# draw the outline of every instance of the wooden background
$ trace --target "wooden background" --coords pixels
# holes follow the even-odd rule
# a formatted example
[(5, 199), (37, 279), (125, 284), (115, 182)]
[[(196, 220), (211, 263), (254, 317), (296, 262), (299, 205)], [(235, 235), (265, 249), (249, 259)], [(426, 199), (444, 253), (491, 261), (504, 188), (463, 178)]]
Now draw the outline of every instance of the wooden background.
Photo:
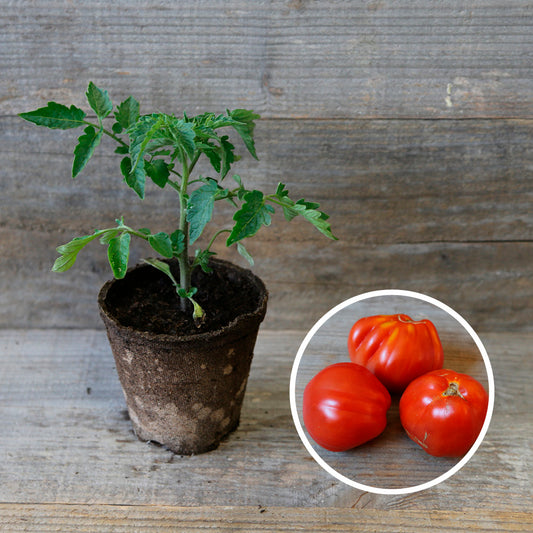
[[(14, 529), (42, 531), (59, 523), (85, 525), (94, 532), (111, 512), (116, 527), (127, 522), (128, 510), (119, 505), (138, 504), (132, 515), (164, 529), (158, 518), (179, 513), (198, 528), (211, 503), (221, 506), (210, 515), (220, 529), (233, 530), (232, 519), (260, 528), (258, 520), (270, 516), (283, 532), (300, 522), (310, 531), (335, 522), (349, 532), (352, 507), (368, 513), (358, 515), (369, 532), (382, 520), (398, 531), (462, 529), (465, 518), (462, 509), (481, 509), (473, 524), (491, 531), (519, 529), (527, 516), (531, 494), (531, 402), (524, 404), (530, 376), (533, 284), (533, 6), (528, 0), (486, 0), (458, 1), (332, 0), (212, 1), (0, 0), (0, 328), (5, 329), (0, 373), (8, 386), (0, 418), (13, 431), (0, 444), (4, 478), (10, 479), (0, 496), (0, 510)], [(123, 217), (132, 226), (168, 231), (176, 222), (176, 201), (150, 186), (143, 203), (123, 184), (111, 143), (104, 142), (76, 182), (69, 177), (78, 131), (54, 132), (22, 122), (16, 115), (55, 100), (88, 108), (84, 94), (89, 80), (106, 89), (117, 104), (131, 94), (142, 102), (142, 111), (197, 112), (242, 107), (253, 109), (264, 117), (255, 128), (259, 163), (247, 155), (233, 168), (249, 186), (272, 190), (283, 180), (295, 197), (317, 200), (329, 215), (338, 242), (329, 241), (301, 220), (285, 223), (281, 215), (247, 245), (270, 292), (269, 310), (258, 342), (264, 359), (255, 368), (265, 372), (270, 357), (278, 372), (270, 375), (277, 396), (267, 415), (253, 403), (265, 387), (253, 369), (245, 419), (242, 447), (226, 448), (220, 457), (234, 459), (246, 442), (269, 450), (263, 463), (251, 472), (268, 482), (265, 489), (248, 482), (244, 501), (236, 496), (240, 481), (229, 473), (209, 490), (209, 472), (192, 492), (181, 486), (178, 496), (172, 497), (177, 466), (166, 477), (147, 472), (151, 485), (132, 496), (124, 472), (113, 467), (115, 439), (103, 440), (96, 457), (110, 457), (105, 480), (93, 479), (80, 432), (92, 432), (90, 423), (73, 424), (82, 414), (68, 389), (82, 395), (88, 412), (98, 408), (99, 437), (106, 433), (107, 415), (126, 432), (127, 421), (115, 421), (122, 401), (115, 381), (110, 407), (106, 379), (92, 378), (108, 359), (96, 305), (97, 290), (110, 275), (104, 250), (95, 243), (83, 252), (73, 270), (63, 275), (50, 273), (57, 245)], [(495, 429), (472, 473), (485, 492), (466, 490), (464, 477), (425, 495), (423, 512), (417, 495), (389, 500), (334, 485), (312, 460), (295, 467), (268, 443), (268, 436), (245, 432), (274, 425), (277, 437), (302, 461), (308, 460), (291, 424), (286, 394), (291, 361), (306, 331), (333, 306), (358, 293), (385, 288), (416, 290), (437, 298), (458, 311), (493, 348), (497, 397)], [(74, 384), (62, 389), (73, 377), (59, 364), (81, 349), (90, 362), (73, 361)], [(140, 463), (144, 454), (164, 453), (140, 451), (134, 438), (121, 462)], [(47, 497), (45, 488), (65, 459), (62, 450), (71, 450), (67, 469)], [(134, 262), (151, 251), (136, 242), (131, 256)], [(28, 457), (20, 447), (25, 431), (33, 438)], [(219, 253), (245, 266), (241, 257), (219, 245)], [(507, 435), (519, 421), (520, 439), (508, 444)], [(276, 472), (263, 470), (284, 464), (280, 489)], [(327, 506), (322, 513), (299, 510), (308, 505)], [(261, 500), (279, 506), (268, 515), (261, 506)], [(198, 467), (207, 471), (218, 461), (213, 456)], [(57, 449), (53, 443), (57, 433), (66, 439)], [(88, 389), (101, 390), (103, 395), (83, 396)], [(33, 328), (18, 341), (17, 329)], [(42, 422), (44, 404), (51, 419)], [(45, 352), (44, 368), (36, 361)], [(73, 417), (59, 422), (61, 412)], [(299, 475), (306, 477), (299, 493)], [(165, 506), (205, 506), (198, 509)], [(32, 383), (41, 383), (33, 396)]]
[[(110, 275), (103, 249), (96, 244), (85, 250), (74, 270), (64, 276), (48, 273), (58, 244), (112, 223), (121, 214), (134, 225), (167, 231), (175, 225), (176, 201), (151, 187), (143, 204), (123, 183), (110, 143), (104, 143), (81, 176), (73, 183), (69, 176), (78, 131), (54, 132), (25, 123), (15, 115), (54, 100), (88, 108), (84, 95), (89, 79), (107, 90), (117, 103), (131, 94), (143, 103), (142, 111), (195, 112), (240, 107), (252, 108), (263, 116), (256, 129), (259, 164), (247, 156), (233, 168), (251, 185), (272, 190), (283, 180), (295, 196), (319, 200), (340, 240), (333, 244), (301, 220), (287, 225), (280, 216), (248, 244), (256, 259), (256, 270), (272, 292), (267, 327), (307, 328), (332, 306), (352, 295), (374, 289), (395, 288), (417, 290), (440, 299), (461, 313), (477, 329), (532, 330), (530, 303), (533, 297), (533, 220), (531, 179), (533, 175), (533, 35), (531, 2), (489, 0), (433, 2), (357, 1), (215, 1), (181, 2), (27, 1), (0, 3), (0, 167), (1, 171), (0, 250), (0, 325), (7, 327), (101, 327), (95, 303), (97, 289)], [(245, 261), (221, 244), (218, 251), (245, 265)], [(134, 261), (149, 250), (135, 248)]]

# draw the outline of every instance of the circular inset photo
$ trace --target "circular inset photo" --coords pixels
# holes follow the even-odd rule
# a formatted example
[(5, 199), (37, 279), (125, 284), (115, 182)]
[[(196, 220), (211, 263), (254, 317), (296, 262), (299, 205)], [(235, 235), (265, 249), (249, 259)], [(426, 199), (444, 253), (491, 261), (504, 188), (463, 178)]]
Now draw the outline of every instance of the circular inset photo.
[(475, 331), (459, 314), (438, 300), (413, 291), (387, 290), (369, 292), (349, 299), (332, 309), (317, 322), (306, 336), (295, 358), (290, 381), (291, 411), (298, 434), (311, 456), (330, 474), (345, 483), (361, 490), (384, 494), (404, 494), (426, 489), (447, 479), (468, 462), (481, 443), (488, 429), (494, 404), (494, 380), (487, 352)]

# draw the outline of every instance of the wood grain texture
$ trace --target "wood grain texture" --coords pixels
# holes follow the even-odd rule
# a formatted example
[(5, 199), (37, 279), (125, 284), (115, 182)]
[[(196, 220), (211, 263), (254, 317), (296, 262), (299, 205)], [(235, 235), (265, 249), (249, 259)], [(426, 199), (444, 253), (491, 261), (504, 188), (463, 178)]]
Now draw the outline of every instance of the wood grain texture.
[(383, 117), (453, 118), (474, 117), (533, 117), (531, 5), (527, 0), (514, 0), (503, 3), (493, 0), (475, 0), (466, 5), (455, 0), (437, 5), (421, 0), (407, 4), (384, 0), (351, 2), (339, 0), (325, 4), (317, 0), (286, 0), (247, 2), (242, 0), (182, 2), (166, 0), (148, 4), (117, 1), (92, 0), (81, 3), (29, 0), (13, 2), (1, 1), (0, 44), (5, 53), (1, 55), (0, 114), (12, 114), (15, 109), (35, 107), (49, 99), (68, 98), (79, 104), (89, 79), (127, 97), (126, 88), (144, 100), (148, 109), (184, 106), (192, 112), (210, 106), (250, 107), (270, 117)]
[[(239, 428), (214, 453), (182, 458), (160, 447), (138, 441), (132, 433), (107, 340), (101, 330), (0, 330), (0, 418), (3, 427), (0, 445), (0, 502), (5, 503), (0, 512), (9, 515), (15, 504), (31, 504), (27, 512), (48, 521), (67, 515), (69, 506), (38, 507), (42, 504), (86, 504), (79, 512), (105, 512), (105, 505), (144, 506), (145, 511), (167, 519), (171, 510), (156, 511), (145, 506), (246, 506), (253, 508), (285, 507), (308, 508), (315, 521), (329, 515), (327, 508), (398, 511), (389, 515), (392, 522), (407, 513), (450, 511), (457, 521), (472, 511), (474, 517), (485, 516), (489, 527), (496, 529), (497, 518), (512, 523), (513, 513), (530, 513), (531, 470), (532, 400), (526, 392), (533, 361), (529, 355), (532, 334), (493, 333), (480, 335), (490, 357), (496, 381), (496, 407), (488, 434), (473, 458), (451, 478), (431, 489), (408, 495), (385, 495), (362, 492), (333, 479), (308, 455), (295, 430), (289, 408), (289, 378), (293, 361), (305, 331), (260, 331)], [(429, 466), (417, 460), (412, 468), (425, 470)], [(324, 515), (311, 510), (325, 507)]]
[[(340, 240), (332, 244), (300, 219), (286, 224), (280, 216), (246, 245), (256, 258), (255, 271), (264, 279), (271, 293), (268, 327), (308, 328), (328, 309), (348, 297), (371, 289), (399, 288), (423, 291), (454, 307), (478, 329), (531, 329), (530, 304), (533, 293), (533, 219), (531, 183), (533, 163), (531, 144), (532, 121), (512, 120), (426, 121), (387, 120), (327, 121), (289, 120), (265, 120), (257, 125), (259, 164), (247, 156), (234, 167), (250, 186), (273, 191), (279, 181), (284, 181), (295, 196), (317, 200), (331, 216), (332, 225)], [(0, 119), (0, 155), (4, 172), (0, 178), (4, 192), (0, 198), (0, 267), (5, 274), (0, 280), (0, 323), (5, 327), (101, 327), (94, 302), (98, 288), (110, 276), (104, 250), (95, 243), (82, 252), (73, 270), (65, 275), (49, 274), (57, 245), (100, 227), (109, 227), (121, 215), (131, 226), (170, 231), (177, 217), (174, 196), (151, 186), (143, 203), (121, 181), (111, 144), (102, 145), (82, 176), (73, 182), (69, 177), (72, 157), (66, 147), (75, 145), (75, 132), (51, 132), (8, 117)], [(153, 252), (142, 244), (133, 244), (132, 263)], [(243, 263), (242, 258), (219, 242), (215, 249), (225, 257)], [(222, 205), (214, 223), (227, 224), (232, 214)]]
[(492, 511), (482, 512), (476, 510), (462, 511), (437, 510), (433, 511), (401, 510), (335, 509), (330, 508), (310, 509), (254, 506), (246, 507), (227, 506), (221, 507), (123, 506), (44, 504), (18, 504), (10, 505), (0, 504), (1, 531), (46, 533), (60, 531), (64, 533), (77, 532), (81, 533), (111, 530), (116, 533), (142, 532), (146, 531), (191, 533), (209, 530), (253, 533), (262, 531), (279, 532), (303, 531), (308, 532), (353, 532), (355, 526), (358, 532), (369, 533), (392, 531), (399, 533), (449, 532), (459, 527), (461, 531), (472, 530), (479, 532), (529, 532), (533, 526), (532, 514), (523, 512), (511, 512), (501, 513)]

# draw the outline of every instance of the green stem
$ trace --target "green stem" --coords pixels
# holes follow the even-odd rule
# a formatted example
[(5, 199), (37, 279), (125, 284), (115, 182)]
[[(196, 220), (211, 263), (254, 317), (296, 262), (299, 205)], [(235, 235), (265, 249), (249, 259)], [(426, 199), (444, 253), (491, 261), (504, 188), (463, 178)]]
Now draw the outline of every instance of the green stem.
[[(179, 229), (183, 232), (184, 238), (184, 246), (183, 251), (179, 254), (178, 259), (180, 270), (180, 286), (188, 293), (191, 287), (191, 266), (189, 260), (189, 255), (188, 251), (189, 243), (189, 225), (187, 221), (187, 193), (188, 181), (190, 173), (190, 169), (188, 165), (184, 153), (183, 156), (183, 165), (182, 179), (179, 194), (180, 211), (179, 218)], [(187, 298), (180, 298), (181, 310), (185, 312), (187, 307)]]
[(227, 229), (221, 229), (214, 234), (209, 243), (206, 249), (206, 251), (209, 251), (214, 242), (219, 235), (225, 232), (230, 233), (231, 233), (231, 230)]

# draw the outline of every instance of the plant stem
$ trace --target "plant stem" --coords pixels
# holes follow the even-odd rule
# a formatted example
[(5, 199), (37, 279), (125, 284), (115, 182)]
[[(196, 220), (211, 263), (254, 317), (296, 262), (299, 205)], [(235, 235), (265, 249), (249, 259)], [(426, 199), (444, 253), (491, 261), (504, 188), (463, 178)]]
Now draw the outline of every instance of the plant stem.
[[(184, 246), (183, 251), (179, 254), (178, 259), (180, 270), (180, 285), (185, 291), (189, 292), (191, 287), (191, 266), (189, 260), (189, 255), (188, 251), (189, 243), (189, 225), (187, 221), (187, 190), (189, 177), (191, 168), (189, 168), (185, 154), (183, 154), (183, 167), (181, 184), (179, 192), (180, 211), (179, 220), (179, 229), (183, 232), (184, 238)], [(187, 298), (180, 297), (180, 302), (181, 310), (186, 313), (187, 307)]]
[(226, 232), (231, 234), (231, 230), (227, 229), (221, 229), (214, 234), (209, 243), (206, 249), (206, 251), (209, 251), (214, 242), (219, 235)]

